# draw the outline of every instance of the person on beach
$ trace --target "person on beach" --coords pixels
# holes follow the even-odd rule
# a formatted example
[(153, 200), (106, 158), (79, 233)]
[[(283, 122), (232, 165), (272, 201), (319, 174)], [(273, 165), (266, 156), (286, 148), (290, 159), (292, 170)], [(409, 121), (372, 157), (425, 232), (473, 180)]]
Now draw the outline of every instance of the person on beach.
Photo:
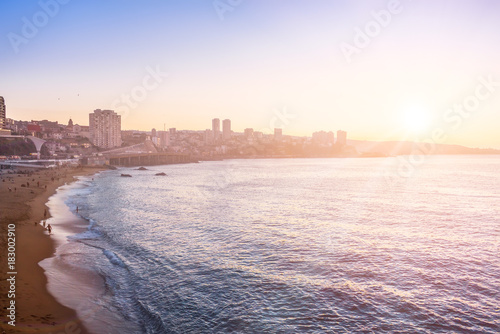
[(46, 220), (44, 220), (43, 222), (43, 226), (45, 229), (46, 225)]
[(76, 208), (76, 212), (78, 213), (79, 209), (78, 210), (78, 205)]
[(50, 234), (52, 230), (52, 228), (50, 224), (48, 224), (47, 229), (49, 233)]

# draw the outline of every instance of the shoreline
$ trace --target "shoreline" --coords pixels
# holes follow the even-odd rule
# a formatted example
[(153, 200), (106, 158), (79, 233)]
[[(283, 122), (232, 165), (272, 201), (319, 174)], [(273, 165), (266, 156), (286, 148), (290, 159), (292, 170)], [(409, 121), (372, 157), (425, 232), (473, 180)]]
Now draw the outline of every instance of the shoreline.
[[(51, 217), (47, 204), (50, 197), (54, 195), (59, 187), (76, 181), (78, 176), (85, 176), (92, 175), (105, 169), (87, 167), (81, 168), (66, 167), (56, 169), (31, 171), (27, 174), (12, 174), (2, 173), (0, 181), (0, 195), (3, 199), (0, 203), (0, 267), (0, 302), (3, 311), (0, 329), (9, 333), (89, 333), (77, 316), (76, 311), (64, 306), (48, 291), (47, 280), (44, 269), (40, 266), (39, 262), (55, 255), (56, 242), (39, 223), (43, 220)], [(7, 293), (9, 289), (7, 278), (7, 227), (10, 223), (15, 225), (16, 250), (15, 267), (16, 273), (15, 298), (8, 298)], [(6, 308), (13, 299), (15, 303), (15, 327), (8, 324), (7, 312)]]

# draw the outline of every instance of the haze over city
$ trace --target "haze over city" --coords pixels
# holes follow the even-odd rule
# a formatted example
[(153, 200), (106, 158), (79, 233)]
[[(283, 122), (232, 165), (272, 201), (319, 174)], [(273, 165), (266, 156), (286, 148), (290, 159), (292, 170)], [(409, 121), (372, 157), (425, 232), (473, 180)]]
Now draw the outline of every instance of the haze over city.
[[(286, 134), (304, 136), (320, 130), (347, 129), (351, 139), (382, 140), (428, 140), (435, 129), (442, 129), (445, 135), (439, 142), (487, 148), (500, 148), (497, 128), (500, 123), (500, 75), (497, 64), (500, 54), (500, 22), (496, 16), (500, 3), (492, 1), (398, 1), (371, 1), (369, 5), (343, 1), (288, 1), (283, 3), (260, 1), (219, 2), (215, 1), (144, 1), (140, 2), (62, 1), (52, 8), (35, 1), (1, 1), (2, 24), (0, 30), (0, 94), (6, 98), (8, 117), (15, 119), (49, 119), (66, 123), (69, 117), (77, 124), (88, 124), (88, 114), (98, 108), (115, 110), (122, 115), (122, 129), (148, 130), (165, 126), (181, 129), (205, 130), (213, 117), (231, 118), (233, 130), (242, 132), (245, 128), (268, 129), (277, 110), (294, 115), (287, 124), (278, 124)], [(125, 96), (134, 94), (141, 99), (127, 102)]]

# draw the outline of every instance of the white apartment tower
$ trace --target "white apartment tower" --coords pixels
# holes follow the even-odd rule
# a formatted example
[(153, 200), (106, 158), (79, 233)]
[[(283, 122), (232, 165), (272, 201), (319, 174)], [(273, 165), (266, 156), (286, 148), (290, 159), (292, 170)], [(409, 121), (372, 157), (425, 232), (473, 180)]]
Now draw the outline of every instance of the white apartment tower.
[(121, 116), (111, 110), (106, 110), (96, 109), (94, 112), (89, 114), (89, 121), (90, 139), (93, 144), (101, 148), (112, 148), (121, 146)]

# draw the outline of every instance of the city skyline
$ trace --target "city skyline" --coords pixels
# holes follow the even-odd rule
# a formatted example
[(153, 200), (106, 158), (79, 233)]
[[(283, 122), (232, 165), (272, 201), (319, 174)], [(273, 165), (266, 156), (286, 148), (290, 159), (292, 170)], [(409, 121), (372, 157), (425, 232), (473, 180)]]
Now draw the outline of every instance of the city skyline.
[[(93, 133), (91, 124), (97, 123), (95, 119), (95, 114), (111, 114), (106, 117), (110, 117), (112, 113), (118, 120), (118, 128), (122, 131), (133, 131), (151, 133), (154, 137), (156, 133), (172, 133), (172, 131), (189, 131), (210, 133), (213, 139), (218, 137), (221, 142), (230, 139), (233, 133), (245, 134), (245, 130), (251, 130), (253, 136), (254, 132), (275, 137), (273, 138), (284, 136), (293, 136), (282, 132), (283, 128), (273, 128), (271, 133), (262, 133), (262, 132), (252, 128), (246, 128), (241, 131), (233, 131), (231, 127), (231, 119), (224, 119), (221, 123), (220, 118), (214, 118), (211, 120), (213, 128), (204, 130), (186, 129), (169, 128), (169, 130), (158, 130), (154, 127), (148, 130), (130, 129), (121, 129), (121, 117), (114, 110), (100, 109), (96, 109), (92, 112), (88, 113), (88, 122), (84, 124), (75, 123), (70, 115), (67, 124), (72, 127), (85, 127), (90, 128), (90, 139), (98, 146), (103, 146), (95, 143), (108, 140), (100, 139), (94, 138), (98, 135)], [(37, 119), (26, 120), (4, 117), (13, 121), (18, 121), (36, 124), (36, 123), (48, 121), (57, 123), (63, 126), (67, 122), (59, 120)], [(309, 137), (313, 138), (315, 133), (324, 132), (324, 129), (309, 134), (299, 135), (293, 137)], [(0, 107), (3, 106), (4, 115), (5, 117), (5, 107), (3, 97), (0, 96)], [(5, 129), (12, 130), (9, 126), (5, 126)], [(346, 133), (344, 130), (336, 130), (339, 132)], [(332, 129), (326, 129), (331, 133)], [(221, 124), (222, 122), (222, 131), (221, 128)]]
[[(47, 119), (65, 121), (70, 115), (76, 123), (84, 124), (88, 113), (97, 108), (114, 110), (122, 116), (122, 129), (147, 130), (165, 123), (170, 127), (203, 131), (213, 115), (232, 120), (234, 131), (243, 132), (246, 127), (268, 134), (276, 127), (291, 135), (306, 136), (316, 131), (348, 128), (350, 138), (362, 140), (414, 140), (488, 148), (500, 148), (496, 127), (500, 122), (500, 74), (496, 69), (496, 60), (500, 54), (499, 37), (495, 34), (500, 24), (493, 13), (499, 9), (500, 4), (489, 1), (470, 2), (460, 1), (451, 6), (446, 2), (375, 1), (355, 4), (339, 1), (326, 4), (320, 1), (271, 4), (262, 1), (242, 2), (224, 11), (209, 2), (126, 3), (89, 1), (84, 3), (47, 0), (3, 3), (0, 8), (5, 17), (0, 33), (0, 46), (4, 51), (0, 56), (0, 92), (8, 102), (8, 119)], [(137, 23), (132, 26), (128, 24), (132, 16)]]

